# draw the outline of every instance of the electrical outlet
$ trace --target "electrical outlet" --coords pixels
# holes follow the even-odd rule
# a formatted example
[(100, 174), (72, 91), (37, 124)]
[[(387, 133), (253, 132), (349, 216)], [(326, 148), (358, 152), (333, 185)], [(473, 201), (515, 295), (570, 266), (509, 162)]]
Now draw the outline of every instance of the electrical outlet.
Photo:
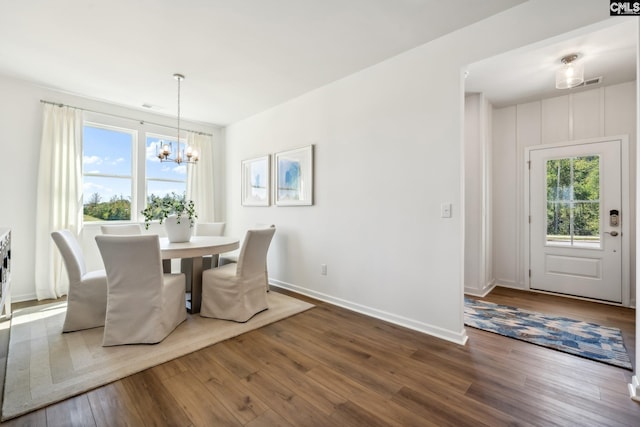
[(325, 264), (321, 264), (321, 272), (320, 270), (321, 275), (327, 275), (327, 265)]

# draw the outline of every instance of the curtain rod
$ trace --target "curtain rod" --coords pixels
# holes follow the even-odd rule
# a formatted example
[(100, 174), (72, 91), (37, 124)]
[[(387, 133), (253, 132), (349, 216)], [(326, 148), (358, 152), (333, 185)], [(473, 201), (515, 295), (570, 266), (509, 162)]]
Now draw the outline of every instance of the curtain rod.
[[(41, 103), (55, 105), (59, 107), (64, 107), (64, 106), (77, 109), (83, 111), (99, 114), (127, 120), (137, 121), (141, 124), (149, 123), (148, 124), (164, 127), (177, 130), (177, 127), (163, 124), (146, 120), (140, 120), (129, 117), (107, 113), (70, 105), (57, 102), (53, 102), (41, 99), (40, 101)], [(181, 130), (207, 136), (213, 137), (213, 135), (209, 133), (187, 129), (181, 128)]]

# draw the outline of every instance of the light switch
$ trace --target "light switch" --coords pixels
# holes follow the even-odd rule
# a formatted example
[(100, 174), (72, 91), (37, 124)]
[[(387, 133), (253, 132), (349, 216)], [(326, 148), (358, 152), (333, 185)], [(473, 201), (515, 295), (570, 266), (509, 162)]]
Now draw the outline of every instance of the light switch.
[(450, 203), (442, 203), (441, 206), (441, 218), (451, 218), (452, 216), (452, 204)]

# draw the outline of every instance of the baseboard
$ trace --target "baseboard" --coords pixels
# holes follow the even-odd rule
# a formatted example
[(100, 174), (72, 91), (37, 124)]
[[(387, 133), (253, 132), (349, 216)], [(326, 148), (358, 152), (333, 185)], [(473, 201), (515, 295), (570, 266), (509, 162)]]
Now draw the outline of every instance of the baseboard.
[(481, 289), (469, 288), (465, 287), (464, 290), (465, 295), (469, 295), (482, 298), (489, 294), (496, 286), (495, 281), (492, 280), (485, 288)]
[(12, 304), (14, 303), (28, 301), (32, 301), (37, 300), (37, 297), (35, 293), (32, 293), (28, 294), (16, 295), (12, 294), (11, 296), (11, 300)]
[(497, 286), (511, 289), (522, 290), (526, 290), (528, 291), (529, 289), (519, 285), (516, 282), (505, 280), (496, 279), (494, 283), (494, 287)]
[(640, 391), (640, 382), (637, 375), (632, 376), (632, 381), (628, 386), (629, 390), (631, 399), (637, 402), (640, 402), (640, 395), (638, 394)]
[(274, 279), (270, 277), (269, 284), (273, 286), (291, 291), (353, 311), (420, 332), (464, 346), (468, 338), (466, 331), (463, 327), (461, 332), (457, 333), (453, 332), (431, 325), (420, 322), (390, 313), (331, 296), (326, 294)]

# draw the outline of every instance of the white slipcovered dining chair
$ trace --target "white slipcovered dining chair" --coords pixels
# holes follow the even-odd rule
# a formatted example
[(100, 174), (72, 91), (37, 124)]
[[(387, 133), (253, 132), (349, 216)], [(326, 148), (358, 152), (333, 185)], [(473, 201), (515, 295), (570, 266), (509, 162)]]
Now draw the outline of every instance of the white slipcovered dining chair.
[(142, 230), (140, 224), (119, 224), (117, 225), (102, 225), (100, 226), (102, 234), (109, 235), (137, 235), (142, 234)]
[[(225, 253), (220, 255), (218, 262), (218, 266), (222, 266), (231, 263), (237, 263), (241, 248), (234, 251)], [(256, 223), (253, 229), (274, 228), (275, 226), (274, 224), (270, 224)]]
[(74, 234), (69, 230), (52, 231), (51, 235), (62, 256), (67, 272), (69, 280), (69, 288), (67, 298), (67, 308), (62, 332), (69, 332), (103, 326), (105, 319), (105, 313), (107, 302), (107, 280), (105, 270), (87, 271), (82, 250)]
[[(242, 247), (234, 251), (226, 253), (220, 255), (218, 261), (218, 267), (220, 267), (232, 263), (238, 263), (239, 255), (242, 249)], [(253, 229), (275, 228), (275, 224), (266, 225), (268, 224), (257, 223)], [(266, 263), (265, 264), (265, 286), (268, 292), (269, 291), (268, 274)]]
[(108, 295), (103, 342), (103, 346), (142, 343), (149, 344), (161, 342), (182, 322), (186, 319), (185, 292), (185, 274), (163, 274), (159, 239), (158, 235), (117, 236), (99, 235), (95, 238), (106, 268), (108, 291)]
[(264, 229), (248, 230), (244, 239), (237, 263), (233, 263), (214, 269), (206, 270), (203, 274), (201, 316), (243, 322), (247, 321), (256, 314), (268, 308), (267, 295), (264, 284), (267, 280), (266, 261), (268, 250), (275, 231), (275, 226)]

